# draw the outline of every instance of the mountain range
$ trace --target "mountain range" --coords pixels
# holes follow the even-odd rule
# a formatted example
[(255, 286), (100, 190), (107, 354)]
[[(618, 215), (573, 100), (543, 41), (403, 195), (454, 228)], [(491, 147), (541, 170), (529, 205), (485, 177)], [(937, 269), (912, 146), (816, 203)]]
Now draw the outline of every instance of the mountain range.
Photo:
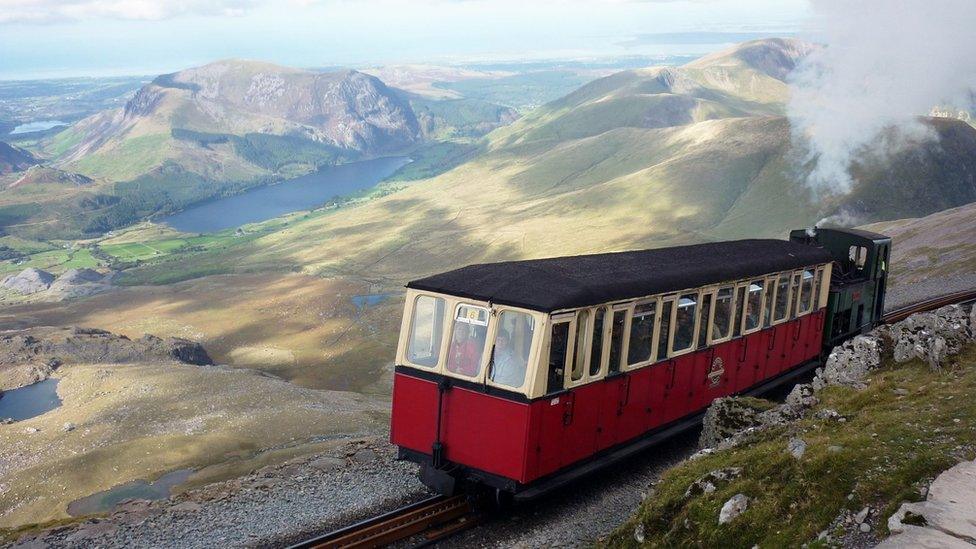
[(816, 195), (804, 181), (810, 168), (803, 152), (793, 145), (789, 120), (783, 115), (789, 87), (785, 79), (800, 58), (814, 46), (796, 40), (774, 39), (749, 42), (682, 66), (624, 71), (596, 80), (486, 136), (485, 152), (448, 172), (362, 206), (302, 222), (296, 229), (258, 239), (261, 262), (274, 258), (311, 273), (335, 273), (398, 281), (474, 262), (607, 251), (756, 236), (784, 236), (789, 229), (832, 220), (853, 224), (923, 215), (976, 200), (976, 130), (960, 120), (924, 118), (938, 138), (895, 151), (865, 151), (853, 167), (855, 185), (851, 194)]

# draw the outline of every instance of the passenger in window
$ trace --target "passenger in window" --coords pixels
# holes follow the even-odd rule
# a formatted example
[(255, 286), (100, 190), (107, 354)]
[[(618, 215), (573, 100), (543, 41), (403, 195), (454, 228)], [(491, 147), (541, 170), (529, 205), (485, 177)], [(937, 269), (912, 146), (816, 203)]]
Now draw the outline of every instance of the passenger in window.
[(446, 367), (448, 371), (468, 376), (476, 376), (480, 368), (481, 352), (484, 347), (485, 328), (458, 323), (455, 328)]
[(494, 352), (492, 375), (492, 380), (497, 383), (506, 385), (512, 387), (517, 387), (521, 386), (524, 379), (525, 373), (526, 362), (518, 357), (517, 357), (508, 334), (501, 330), (496, 337)]
[(673, 350), (683, 350), (688, 348), (692, 345), (694, 334), (695, 320), (694, 316), (696, 307), (692, 304), (687, 305), (683, 304), (678, 308), (676, 319), (677, 327), (675, 332)]

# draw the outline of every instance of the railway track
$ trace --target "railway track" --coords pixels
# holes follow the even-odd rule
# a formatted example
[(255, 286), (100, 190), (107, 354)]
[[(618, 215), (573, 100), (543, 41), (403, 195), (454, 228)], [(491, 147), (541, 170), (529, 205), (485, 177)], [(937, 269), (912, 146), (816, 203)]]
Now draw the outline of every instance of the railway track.
[(882, 317), (882, 321), (887, 324), (894, 323), (903, 320), (909, 316), (916, 313), (930, 311), (947, 305), (959, 303), (966, 303), (972, 301), (976, 301), (976, 289), (956, 292), (933, 298), (898, 308), (888, 312)]
[[(289, 549), (373, 548), (411, 541), (414, 546), (425, 545), (441, 540), (481, 523), (484, 517), (468, 497), (462, 495), (450, 497), (435, 496), (360, 522), (321, 536), (293, 545)], [(895, 309), (882, 316), (882, 321), (889, 324), (902, 320), (915, 313), (930, 311), (946, 305), (976, 301), (976, 289), (947, 294)]]
[(481, 522), (482, 516), (468, 497), (460, 495), (451, 497), (435, 496), (360, 522), (324, 535), (293, 545), (290, 549), (304, 549), (308, 548), (325, 549), (341, 548), (358, 549), (381, 547), (417, 538), (412, 546), (426, 545), (472, 527)]

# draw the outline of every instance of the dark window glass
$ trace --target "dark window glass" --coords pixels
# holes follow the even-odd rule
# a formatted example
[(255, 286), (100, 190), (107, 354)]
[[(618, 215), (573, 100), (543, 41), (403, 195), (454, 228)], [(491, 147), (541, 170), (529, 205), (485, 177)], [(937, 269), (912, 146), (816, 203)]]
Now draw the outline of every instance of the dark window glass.
[(793, 280), (791, 289), (792, 301), (791, 313), (791, 317), (795, 317), (797, 313), (798, 304), (800, 295), (801, 275), (798, 273), (793, 276), (792, 279)]
[(564, 387), (564, 377), (566, 361), (568, 352), (569, 334), (570, 322), (559, 322), (552, 325), (548, 372), (547, 393), (561, 391)]
[(719, 340), (725, 338), (729, 335), (729, 330), (732, 320), (732, 307), (733, 289), (729, 287), (719, 289), (716, 299), (712, 330), (712, 340)]
[(627, 311), (622, 310), (614, 312), (611, 329), (611, 333), (609, 357), (608, 373), (614, 373), (620, 371), (621, 361), (621, 354), (624, 332)]
[(668, 347), (670, 331), (671, 312), (673, 307), (673, 301), (662, 302), (660, 329), (659, 333), (658, 354), (657, 360), (662, 360), (666, 358), (668, 353)]
[(653, 333), (656, 310), (656, 302), (636, 304), (634, 311), (630, 331), (628, 355), (628, 365), (633, 365), (648, 361), (652, 356)]
[(745, 319), (745, 330), (750, 331), (759, 327), (761, 323), (761, 313), (763, 289), (763, 281), (759, 280), (750, 283), (748, 290), (748, 297), (746, 302)]
[(823, 279), (824, 269), (822, 268), (818, 268), (815, 275), (814, 288), (814, 300), (812, 305), (813, 309), (817, 309), (819, 307), (821, 291), (821, 288), (823, 284)]
[(740, 287), (736, 289), (735, 312), (735, 316), (733, 326), (733, 336), (737, 337), (741, 335), (742, 317), (742, 312), (744, 308), (745, 294), (745, 287)]
[(806, 270), (802, 272), (802, 277), (800, 293), (799, 314), (805, 314), (811, 310), (811, 300), (813, 296), (814, 274), (812, 271)]
[(781, 275), (777, 281), (776, 300), (774, 315), (774, 321), (778, 322), (786, 318), (788, 313), (790, 290), (790, 278), (788, 274)]
[(705, 294), (702, 299), (702, 304), (699, 325), (698, 347), (703, 347), (707, 346), (707, 338), (710, 309), (711, 308), (712, 294)]
[(763, 318), (763, 323), (765, 327), (771, 326), (772, 322), (774, 304), (775, 280), (771, 280), (767, 279), (766, 284), (766, 294)]
[(697, 294), (685, 294), (680, 297), (677, 303), (677, 311), (676, 315), (674, 340), (672, 350), (678, 352), (689, 349), (692, 345), (695, 339), (695, 319), (698, 303), (698, 298)]
[(600, 372), (602, 361), (603, 336), (605, 312), (605, 308), (600, 308), (595, 311), (593, 333), (591, 345), (591, 355), (589, 369), (589, 376), (597, 376)]
[(576, 342), (576, 347), (574, 355), (574, 363), (571, 378), (574, 382), (582, 379), (584, 372), (584, 367), (586, 355), (586, 338), (589, 312), (584, 310), (579, 312), (577, 319)]

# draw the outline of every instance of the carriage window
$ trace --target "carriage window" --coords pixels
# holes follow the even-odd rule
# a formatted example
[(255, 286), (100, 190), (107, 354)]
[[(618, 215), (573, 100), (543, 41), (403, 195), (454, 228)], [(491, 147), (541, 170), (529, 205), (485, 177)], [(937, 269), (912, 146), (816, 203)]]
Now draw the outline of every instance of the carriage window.
[(497, 383), (515, 388), (522, 386), (526, 373), (534, 332), (535, 322), (531, 315), (515, 311), (503, 311), (499, 317), (499, 322), (493, 349), (492, 368), (490, 375), (491, 380)]
[(549, 359), (548, 364), (547, 389), (547, 393), (557, 392), (563, 390), (564, 386), (565, 370), (568, 351), (570, 328), (570, 322), (559, 322), (552, 325)]
[(576, 342), (576, 347), (574, 355), (574, 363), (571, 376), (571, 380), (575, 382), (581, 380), (583, 376), (586, 354), (586, 339), (589, 311), (584, 310), (579, 312), (577, 319)]
[(731, 325), (733, 289), (729, 287), (719, 289), (715, 303), (715, 311), (712, 326), (712, 340), (722, 340), (730, 335), (729, 329)]
[(766, 328), (772, 325), (774, 303), (774, 299), (776, 284), (776, 278), (767, 278), (765, 283), (766, 293), (763, 315), (763, 324)]
[(802, 279), (800, 293), (800, 299), (798, 307), (798, 314), (805, 314), (811, 310), (811, 300), (813, 296), (814, 280), (814, 272), (805, 269), (802, 274)]
[(762, 301), (764, 281), (758, 280), (750, 283), (748, 287), (748, 297), (746, 302), (745, 319), (745, 331), (751, 331), (761, 327)]
[(736, 295), (734, 311), (733, 336), (737, 337), (741, 335), (742, 317), (743, 306), (745, 302), (745, 286), (741, 286), (736, 289)]
[(698, 298), (697, 294), (685, 294), (680, 297), (677, 304), (674, 339), (672, 347), (672, 352), (678, 352), (686, 350), (692, 346), (695, 336), (695, 318), (698, 302)]
[(850, 246), (849, 251), (849, 259), (854, 266), (858, 269), (863, 269), (867, 261), (867, 248), (862, 246)]
[(703, 295), (699, 326), (698, 348), (705, 347), (707, 344), (707, 340), (708, 324), (712, 298), (712, 294), (710, 293)]
[(594, 320), (593, 335), (591, 343), (591, 355), (589, 369), (589, 376), (597, 376), (600, 372), (602, 364), (603, 336), (605, 312), (605, 308), (602, 307), (597, 309), (594, 315)]
[(627, 310), (614, 311), (612, 320), (611, 331), (608, 373), (620, 372), (621, 360), (621, 355)]
[(407, 352), (407, 359), (413, 364), (418, 366), (433, 367), (438, 363), (443, 331), (444, 313), (445, 303), (443, 299), (429, 296), (419, 296), (415, 299), (408, 347)]
[(657, 359), (662, 360), (667, 357), (668, 351), (668, 345), (671, 327), (671, 313), (674, 304), (674, 300), (669, 300), (662, 303), (661, 313), (660, 330), (658, 335), (659, 339), (657, 354), (658, 353)]
[(816, 270), (814, 284), (814, 299), (812, 307), (815, 309), (819, 308), (821, 291), (822, 290), (824, 269), (821, 267)]
[(795, 273), (792, 278), (791, 296), (793, 305), (792, 312), (793, 316), (795, 317), (797, 313), (799, 297), (800, 297), (801, 275), (800, 273)]
[(652, 356), (653, 333), (656, 313), (656, 301), (647, 303), (640, 303), (635, 306), (632, 319), (629, 339), (628, 358), (627, 364), (632, 366), (650, 360)]
[(473, 377), (478, 375), (484, 350), (489, 316), (489, 311), (485, 308), (469, 305), (461, 305), (457, 308), (449, 353), (447, 358), (446, 369), (450, 372)]
[(777, 284), (775, 309), (774, 310), (774, 322), (778, 322), (783, 320), (788, 316), (790, 278), (788, 274), (784, 274), (779, 277)]

